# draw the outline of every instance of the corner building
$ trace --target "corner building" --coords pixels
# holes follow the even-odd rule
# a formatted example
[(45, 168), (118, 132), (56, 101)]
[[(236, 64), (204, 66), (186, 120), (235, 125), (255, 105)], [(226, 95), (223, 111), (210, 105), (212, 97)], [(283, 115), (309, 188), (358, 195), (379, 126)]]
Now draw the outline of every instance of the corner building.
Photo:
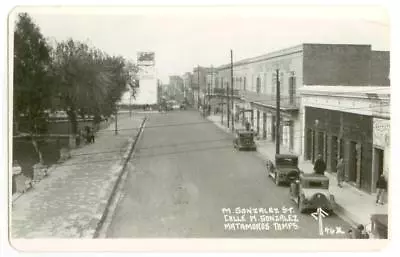
[[(280, 103), (281, 119), (280, 129), (281, 133), (281, 148), (305, 158), (313, 161), (317, 151), (310, 152), (308, 145), (303, 139), (308, 128), (317, 120), (324, 125), (326, 119), (337, 114), (321, 112), (315, 114), (315, 110), (303, 107), (300, 89), (308, 86), (321, 85), (326, 88), (354, 86), (358, 87), (383, 86), (389, 86), (388, 74), (389, 70), (389, 52), (379, 51), (372, 51), (370, 45), (326, 44), (302, 44), (297, 46), (259, 56), (238, 61), (233, 64), (233, 87), (234, 103), (232, 107), (232, 116), (235, 120), (243, 123), (249, 121), (262, 140), (275, 141), (276, 115), (276, 87), (277, 71), (279, 72), (280, 90), (281, 99)], [(217, 81), (213, 96), (227, 102), (227, 90), (231, 93), (231, 65), (227, 64), (217, 67)], [(372, 188), (371, 177), (361, 184), (360, 177), (355, 184), (368, 191)], [(358, 126), (369, 130), (365, 132), (360, 132), (360, 136), (372, 137), (372, 125), (368, 119), (367, 123), (371, 126)], [(365, 121), (365, 118), (354, 117), (350, 115), (339, 116), (347, 120), (356, 120)], [(314, 147), (323, 152), (323, 148), (319, 143)], [(312, 116), (319, 118), (308, 118)], [(309, 115), (305, 115), (308, 110)]]

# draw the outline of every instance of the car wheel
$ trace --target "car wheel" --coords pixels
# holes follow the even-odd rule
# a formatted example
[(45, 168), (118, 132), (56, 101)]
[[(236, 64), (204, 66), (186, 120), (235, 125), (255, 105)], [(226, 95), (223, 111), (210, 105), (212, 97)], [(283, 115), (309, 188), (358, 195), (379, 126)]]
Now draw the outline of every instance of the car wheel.
[(305, 212), (305, 208), (303, 203), (303, 199), (302, 201), (300, 197), (298, 199), (298, 208), (300, 212), (300, 213), (304, 213)]

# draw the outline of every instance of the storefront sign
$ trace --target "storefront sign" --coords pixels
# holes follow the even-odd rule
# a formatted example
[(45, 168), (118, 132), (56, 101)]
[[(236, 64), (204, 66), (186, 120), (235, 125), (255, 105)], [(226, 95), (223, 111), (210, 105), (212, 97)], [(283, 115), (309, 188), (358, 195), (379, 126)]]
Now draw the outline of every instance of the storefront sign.
[(373, 144), (381, 147), (385, 147), (390, 145), (390, 120), (375, 118), (373, 120)]

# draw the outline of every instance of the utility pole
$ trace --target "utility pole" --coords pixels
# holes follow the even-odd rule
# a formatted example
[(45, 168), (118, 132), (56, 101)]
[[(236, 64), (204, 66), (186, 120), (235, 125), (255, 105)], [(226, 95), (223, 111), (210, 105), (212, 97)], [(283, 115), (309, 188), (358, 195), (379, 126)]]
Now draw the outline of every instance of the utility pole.
[(230, 121), (230, 102), (229, 87), (229, 83), (226, 83), (226, 87), (227, 99), (227, 104), (226, 102), (227, 110), (227, 126), (229, 129)]
[(232, 118), (231, 116), (232, 120), (232, 131), (234, 131), (234, 121), (235, 123), (234, 115), (234, 111), (233, 113), (234, 108), (234, 104), (233, 89), (233, 52), (231, 48), (230, 52), (231, 56), (231, 104), (232, 102), (231, 108)]
[(221, 124), (223, 124), (223, 103), (220, 103), (221, 111)]
[(214, 75), (213, 77), (214, 69), (212, 65), (211, 66), (211, 79), (209, 88), (208, 99), (208, 110), (210, 111), (209, 116), (211, 113), (211, 93), (212, 89), (214, 86), (213, 87)]
[(198, 110), (200, 107), (200, 76), (199, 78), (200, 72), (200, 67), (198, 64), (198, 100), (197, 98), (198, 106)]
[(118, 135), (118, 106), (114, 107), (116, 108), (115, 113), (115, 135)]
[(130, 107), (129, 105), (130, 113), (130, 117), (132, 117), (132, 94), (131, 92), (130, 99)]
[(280, 88), (279, 73), (279, 69), (277, 69), (276, 72), (276, 154), (279, 154), (280, 152)]

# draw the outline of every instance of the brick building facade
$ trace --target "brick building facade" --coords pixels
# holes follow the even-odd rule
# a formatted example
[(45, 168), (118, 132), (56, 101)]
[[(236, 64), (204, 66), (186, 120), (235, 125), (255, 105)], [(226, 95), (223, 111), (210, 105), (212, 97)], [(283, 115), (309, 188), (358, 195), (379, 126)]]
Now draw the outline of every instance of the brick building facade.
[(301, 89), (302, 99), (302, 110), (304, 123), (303, 140), (304, 149), (303, 154), (304, 159), (314, 162), (318, 153), (322, 155), (327, 165), (327, 171), (335, 174), (338, 157), (343, 157), (345, 164), (345, 181), (350, 184), (367, 192), (374, 192), (376, 180), (381, 173), (388, 175), (388, 168), (390, 148), (386, 139), (380, 139), (384, 134), (380, 131), (384, 131), (389, 134), (387, 126), (390, 121), (389, 107), (390, 103), (390, 87), (362, 87), (339, 86), (335, 87), (327, 86), (307, 86)]
[[(232, 118), (244, 122), (249, 121), (254, 129), (262, 139), (274, 141), (276, 128), (276, 87), (277, 73), (279, 77), (281, 102), (281, 122), (280, 126), (282, 147), (296, 154), (303, 156), (304, 150), (303, 134), (304, 126), (304, 110), (299, 92), (300, 88), (312, 85), (322, 85), (326, 87), (347, 86), (361, 86), (368, 87), (372, 84), (380, 86), (389, 85), (388, 77), (389, 71), (389, 53), (381, 51), (372, 51), (370, 45), (322, 44), (304, 44), (259, 56), (238, 61), (233, 64), (233, 87), (235, 91), (234, 103), (231, 107)], [(215, 88), (224, 93), (215, 95), (219, 102), (227, 102), (226, 88), (231, 89), (231, 80), (230, 63), (217, 67), (217, 82)], [(335, 121), (336, 114), (326, 113), (331, 119), (330, 123)], [(308, 108), (310, 115), (317, 115)], [(353, 118), (344, 115), (348, 120)], [(366, 147), (361, 151), (367, 151)], [(372, 135), (370, 130), (368, 136)]]

